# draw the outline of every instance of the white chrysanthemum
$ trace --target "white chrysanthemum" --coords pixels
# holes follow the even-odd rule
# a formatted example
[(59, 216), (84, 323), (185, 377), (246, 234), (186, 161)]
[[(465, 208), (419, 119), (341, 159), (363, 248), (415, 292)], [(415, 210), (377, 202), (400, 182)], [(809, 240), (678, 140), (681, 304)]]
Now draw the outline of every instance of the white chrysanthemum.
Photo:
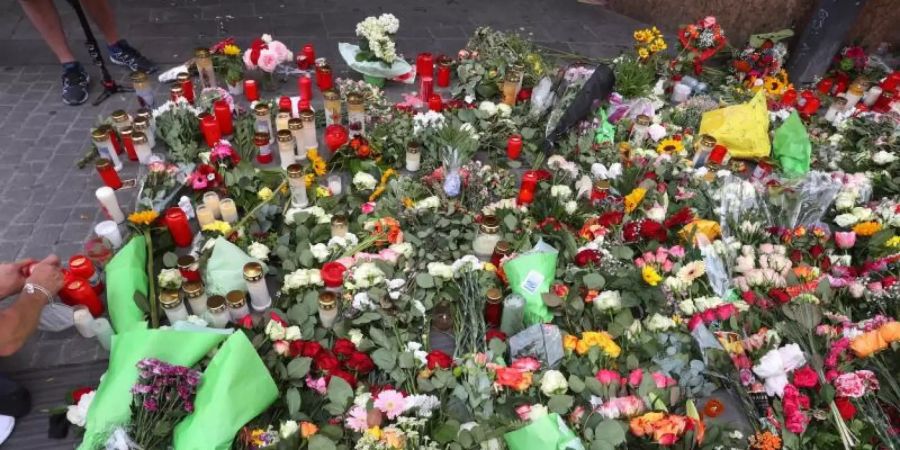
[(485, 100), (480, 103), (478, 107), (478, 110), (485, 113), (489, 116), (494, 116), (497, 112), (497, 105), (490, 101)]
[(438, 130), (444, 127), (445, 120), (444, 116), (440, 113), (433, 111), (428, 111), (424, 113), (418, 113), (413, 116), (413, 126), (414, 134), (418, 135), (427, 130), (431, 129)]
[(481, 270), (483, 264), (476, 256), (472, 255), (466, 255), (454, 261), (451, 267), (452, 271), (456, 274), (466, 273), (477, 270)]
[(357, 288), (362, 289), (367, 289), (383, 283), (385, 280), (385, 274), (374, 262), (365, 262), (355, 267), (353, 271), (352, 278)]
[(427, 265), (428, 274), (435, 277), (446, 279), (453, 279), (454, 273), (452, 266), (441, 262), (432, 262)]
[(252, 242), (248, 247), (248, 254), (252, 257), (261, 261), (267, 261), (269, 256), (270, 252), (269, 247), (261, 243), (257, 242)]
[(159, 286), (165, 289), (178, 289), (182, 284), (184, 280), (179, 270), (177, 269), (163, 269), (158, 276), (158, 282)]
[(366, 172), (360, 172), (356, 173), (353, 178), (352, 182), (354, 186), (357, 190), (372, 190), (376, 187), (378, 182), (374, 176)]

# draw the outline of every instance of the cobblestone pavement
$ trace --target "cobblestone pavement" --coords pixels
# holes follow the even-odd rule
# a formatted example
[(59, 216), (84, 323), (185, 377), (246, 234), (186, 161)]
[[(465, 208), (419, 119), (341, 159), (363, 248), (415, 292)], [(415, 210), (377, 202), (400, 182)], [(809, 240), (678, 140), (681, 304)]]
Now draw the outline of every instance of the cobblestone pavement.
[[(329, 58), (338, 76), (349, 76), (337, 53), (337, 42), (353, 40), (354, 24), (369, 14), (393, 12), (401, 21), (397, 47), (409, 57), (420, 51), (455, 54), (477, 25), (490, 25), (501, 29), (518, 30), (546, 47), (598, 57), (613, 57), (629, 45), (631, 32), (642, 24), (598, 7), (565, 0), (478, 1), (474, 0), (390, 0), (377, 2), (357, 0), (110, 0), (117, 12), (121, 35), (166, 69), (187, 59), (193, 47), (212, 44), (219, 37), (234, 36), (242, 46), (266, 31), (295, 49), (306, 43), (314, 43), (318, 55)], [(0, 261), (43, 256), (52, 252), (65, 259), (78, 252), (101, 215), (93, 191), (102, 184), (93, 169), (77, 170), (75, 163), (89, 147), (89, 128), (101, 117), (118, 108), (136, 109), (134, 96), (118, 94), (97, 107), (87, 104), (76, 107), (63, 106), (59, 97), (61, 69), (15, 1), (0, 0)], [(71, 330), (59, 333), (39, 332), (29, 340), (25, 348), (12, 357), (0, 358), (0, 369), (46, 395), (45, 369), (59, 368), (55, 383), (75, 383), (64, 375), (76, 364), (101, 367), (108, 355), (92, 340), (83, 339)], [(47, 413), (37, 410), (25, 419), (33, 436), (27, 439), (18, 431), (3, 448), (72, 448), (72, 442), (47, 442), (43, 435)], [(66, 1), (56, 0), (72, 47), (84, 65), (89, 63), (75, 15)], [(99, 71), (91, 66), (92, 94), (98, 93)], [(125, 80), (128, 76), (122, 68), (109, 67), (116, 79)], [(135, 177), (135, 164), (127, 164), (123, 179)], [(133, 191), (120, 194), (120, 201), (128, 207)], [(168, 87), (158, 86), (157, 98), (164, 99)], [(294, 83), (288, 82), (284, 89), (293, 91)], [(53, 405), (43, 394), (41, 402)]]

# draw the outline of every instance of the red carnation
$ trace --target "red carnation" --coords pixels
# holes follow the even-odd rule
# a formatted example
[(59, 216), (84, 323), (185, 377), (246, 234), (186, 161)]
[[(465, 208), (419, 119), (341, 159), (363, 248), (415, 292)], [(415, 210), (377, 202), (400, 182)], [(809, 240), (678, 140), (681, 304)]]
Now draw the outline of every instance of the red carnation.
[(609, 211), (601, 214), (596, 220), (598, 224), (604, 227), (609, 228), (614, 225), (619, 225), (622, 221), (624, 216), (624, 212), (618, 211)]
[(856, 408), (848, 398), (844, 397), (837, 397), (834, 401), (837, 408), (841, 416), (845, 420), (850, 420), (854, 418), (857, 412)]
[(339, 368), (340, 366), (340, 362), (334, 354), (327, 350), (322, 350), (317, 356), (314, 361), (317, 368), (322, 371), (326, 372), (330, 372)]
[(335, 369), (330, 371), (327, 377), (327, 381), (330, 382), (331, 378), (336, 376), (345, 380), (351, 387), (355, 388), (357, 383), (357, 379), (351, 374), (345, 371), (339, 369)]
[(650, 240), (655, 240), (661, 242), (665, 242), (667, 238), (667, 230), (663, 225), (653, 220), (646, 219), (641, 222), (640, 231), (640, 235), (644, 238)]
[(301, 355), (305, 357), (314, 358), (318, 356), (323, 350), (322, 346), (318, 342), (314, 341), (306, 341), (302, 349)]
[(818, 374), (810, 366), (806, 365), (796, 370), (793, 374), (793, 384), (802, 388), (813, 388), (817, 386), (819, 382)]
[(427, 367), (432, 370), (437, 368), (448, 369), (452, 366), (452, 358), (445, 353), (439, 350), (433, 350), (427, 355), (426, 359), (427, 363)]
[(629, 222), (624, 224), (623, 229), (623, 238), (625, 242), (635, 242), (639, 238), (639, 234), (640, 224), (637, 222)]
[(498, 339), (504, 343), (507, 339), (507, 335), (503, 332), (499, 330), (495, 329), (489, 329), (486, 333), (485, 338), (488, 343), (493, 339)]
[(683, 207), (668, 218), (664, 222), (664, 226), (667, 228), (672, 228), (678, 226), (682, 226), (686, 225), (694, 220), (694, 214), (692, 210), (688, 207)]
[(371, 358), (366, 354), (362, 352), (354, 352), (350, 357), (346, 363), (347, 368), (361, 375), (365, 375), (374, 370), (375, 366)]
[(574, 259), (576, 265), (580, 267), (585, 267), (591, 264), (599, 264), (601, 260), (599, 251), (594, 250), (590, 249), (586, 249), (577, 253)]
[(353, 353), (357, 351), (356, 347), (354, 343), (348, 339), (342, 338), (337, 339), (332, 347), (332, 351), (342, 359), (346, 359), (350, 357)]

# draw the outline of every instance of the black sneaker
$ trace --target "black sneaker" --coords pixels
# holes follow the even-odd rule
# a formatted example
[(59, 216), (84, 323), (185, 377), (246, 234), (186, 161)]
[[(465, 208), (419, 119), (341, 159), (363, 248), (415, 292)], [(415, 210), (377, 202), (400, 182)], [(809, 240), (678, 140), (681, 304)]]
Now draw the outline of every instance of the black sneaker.
[(132, 71), (140, 71), (148, 74), (152, 74), (158, 70), (158, 66), (154, 63), (145, 57), (138, 51), (125, 42), (121, 42), (116, 45), (116, 49), (110, 51), (110, 61), (114, 64), (127, 67)]
[(85, 102), (89, 98), (88, 89), (90, 82), (90, 78), (83, 68), (79, 68), (65, 71), (62, 77), (63, 81), (62, 96), (63, 102), (69, 105), (79, 105)]

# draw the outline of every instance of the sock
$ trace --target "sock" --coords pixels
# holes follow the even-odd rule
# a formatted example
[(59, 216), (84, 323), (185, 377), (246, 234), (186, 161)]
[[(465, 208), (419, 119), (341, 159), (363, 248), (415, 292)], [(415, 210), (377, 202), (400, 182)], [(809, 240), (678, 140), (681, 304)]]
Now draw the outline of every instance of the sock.
[(108, 44), (108, 48), (111, 53), (117, 53), (121, 51), (129, 46), (126, 40), (122, 39), (112, 44)]
[(77, 71), (79, 72), (83, 70), (82, 66), (81, 66), (80, 62), (76, 61), (72, 61), (72, 62), (63, 63), (62, 65), (65, 72)]

